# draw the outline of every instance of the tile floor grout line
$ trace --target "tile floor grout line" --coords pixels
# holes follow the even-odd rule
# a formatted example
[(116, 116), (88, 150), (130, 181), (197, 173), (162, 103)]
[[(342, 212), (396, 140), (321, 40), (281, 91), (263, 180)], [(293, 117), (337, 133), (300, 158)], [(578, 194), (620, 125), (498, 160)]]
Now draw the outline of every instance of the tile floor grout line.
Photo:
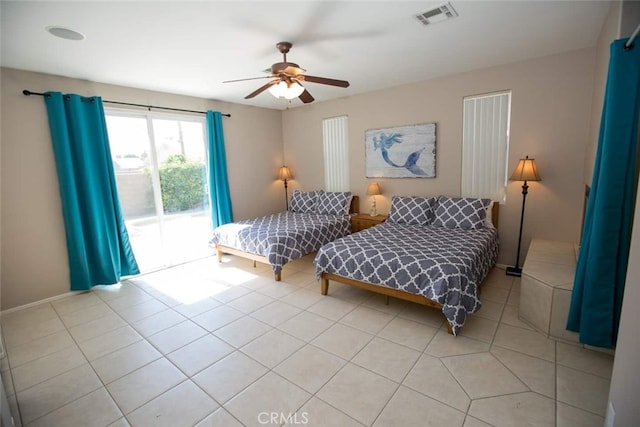
[[(422, 351), (412, 366), (407, 372), (399, 384), (416, 392), (427, 398), (434, 400), (443, 404), (455, 410), (466, 414), (470, 407), (472, 399), (462, 385), (454, 375), (450, 371), (446, 365), (441, 361), (441, 358), (426, 354)], [(410, 386), (403, 383), (418, 363), (422, 356), (427, 356), (431, 358), (437, 358), (439, 362), (456, 382), (460, 388), (465, 394), (469, 399), (469, 403), (467, 406), (466, 411), (462, 411), (459, 409), (446, 402), (444, 402), (436, 398), (425, 394), (419, 390), (417, 390)], [(435, 332), (430, 342), (434, 339), (438, 331)], [(430, 344), (426, 344), (425, 351), (428, 346)]]
[[(68, 333), (78, 349), (82, 354), (85, 359), (87, 364), (93, 372), (102, 386), (102, 387), (107, 393), (120, 412), (122, 417), (126, 417), (123, 411), (119, 406), (109, 390), (103, 380), (97, 372), (86, 354), (80, 346), (80, 344), (76, 338), (70, 333), (69, 328), (65, 327)], [(69, 404), (70, 404), (87, 395), (94, 392), (95, 390), (92, 391), (64, 405), (55, 409), (47, 414), (47, 415)], [(124, 328), (128, 326), (131, 327), (129, 323), (124, 319), (120, 318), (127, 324), (121, 328), (116, 328), (115, 330)], [(121, 349), (117, 349), (104, 355), (99, 358), (95, 359), (96, 360), (120, 350)], [(109, 331), (99, 336), (102, 336), (109, 333), (113, 331)], [(133, 342), (129, 346), (138, 342), (140, 341)], [(143, 341), (145, 338), (140, 335)], [(119, 318), (119, 314), (114, 312)], [(92, 290), (88, 292), (93, 292)], [(101, 297), (95, 295), (99, 298)], [(122, 348), (129, 347), (126, 346)], [(32, 422), (36, 420), (32, 420)]]
[[(13, 387), (19, 414), (20, 424), (25, 425), (22, 414), (23, 410), (21, 406), (20, 399), (18, 399), (18, 393), (22, 393), (28, 390), (38, 386), (43, 383), (58, 377), (67, 373), (84, 365), (85, 364), (72, 368), (64, 372), (60, 373), (31, 386), (26, 389), (19, 392), (15, 389), (15, 383), (13, 380), (13, 370), (16, 368), (12, 368), (9, 364), (9, 369), (11, 373)], [(86, 364), (93, 368), (90, 364), (86, 356), (82, 350), (79, 346), (74, 336), (70, 333), (68, 329), (60, 317), (58, 310), (49, 302), (45, 304), (49, 304), (62, 324), (74, 343), (76, 347), (81, 354), (84, 359)], [(46, 413), (41, 416), (29, 421), (29, 425), (30, 424), (43, 417), (65, 406), (70, 403), (71, 403), (79, 399), (96, 390), (91, 390), (90, 392), (73, 400), (53, 409)], [(40, 358), (33, 360), (39, 360), (50, 355), (47, 355)], [(67, 350), (67, 348), (64, 349), (59, 351)], [(58, 353), (55, 352), (51, 354)], [(34, 362), (31, 361), (27, 363)], [(99, 381), (101, 379), (98, 377)], [(20, 366), (24, 366), (24, 364)]]
[[(54, 408), (40, 416), (29, 421), (28, 424), (31, 424), (40, 419), (45, 417), (62, 408), (73, 403), (102, 388), (105, 388), (101, 381), (99, 377), (98, 378), (102, 386), (89, 391), (86, 393), (70, 401), (65, 403), (60, 406)], [(64, 373), (51, 378), (50, 379), (56, 378), (60, 376), (65, 374), (70, 371)], [(21, 422), (24, 426), (25, 424), (22, 419), (22, 413), (21, 416)], [(87, 363), (87, 364), (92, 368), (88, 362)], [(84, 365), (82, 365), (74, 369), (78, 368)]]
[[(22, 346), (44, 338), (46, 338), (57, 333), (61, 332), (61, 330), (53, 332), (31, 340), (27, 341), (16, 346), (16, 345), (7, 346), (5, 338), (3, 336), (3, 340), (5, 340), (5, 350), (9, 356), (10, 352), (10, 349)], [(51, 307), (54, 311), (56, 313), (56, 317), (60, 322), (65, 329), (67, 329), (65, 324), (60, 318), (58, 314), (53, 307)], [(38, 322), (39, 324), (50, 321), (52, 319), (46, 319), (46, 320)], [(51, 305), (50, 301), (42, 304), (45, 305)], [(6, 331), (2, 333), (6, 336)], [(6, 330), (6, 325), (5, 328)]]
[(486, 424), (491, 427), (495, 427), (495, 425), (488, 422), (480, 419), (471, 415), (467, 413), (465, 414), (465, 418), (464, 418), (462, 427), (466, 424), (467, 420), (471, 417), (471, 418), (476, 419), (485, 424)]
[[(173, 365), (173, 363), (158, 349), (145, 337), (138, 332), (127, 320), (121, 317), (119, 313), (114, 310), (113, 312), (126, 324), (120, 328), (115, 329), (104, 333), (96, 337), (91, 338), (91, 339), (103, 336), (115, 330), (122, 329), (128, 327), (135, 331), (137, 335), (141, 336), (141, 340), (136, 341), (124, 347), (122, 347), (107, 353), (94, 360), (94, 361), (107, 356), (142, 341), (144, 341), (153, 348), (155, 348), (161, 356), (161, 357), (153, 360), (114, 380), (109, 383), (110, 384), (145, 367), (163, 358)], [(114, 403), (120, 412), (122, 416), (126, 419), (126, 415), (121, 407), (120, 407), (112, 394), (109, 389), (95, 369), (93, 365), (85, 353), (80, 346), (77, 340), (68, 330), (69, 329), (65, 327), (71, 336), (76, 345), (83, 355), (87, 363), (94, 373), (111, 399)], [(44, 416), (48, 415), (50, 413), (76, 401), (87, 395), (84, 395), (60, 407), (55, 409)], [(155, 398), (155, 397), (146, 402), (139, 406), (145, 405)], [(130, 413), (136, 410), (138, 408), (134, 408)], [(180, 369), (176, 367), (176, 369), (182, 373)], [(188, 379), (190, 378), (187, 375), (184, 376)], [(102, 300), (98, 294), (96, 296)], [(151, 296), (150, 297), (157, 300), (155, 297)], [(95, 392), (94, 390), (89, 393)], [(103, 301), (105, 304), (107, 303)]]
[[(325, 385), (329, 383), (332, 378), (336, 376), (335, 375), (343, 369), (341, 368), (332, 376), (330, 378), (322, 387), (318, 389), (319, 390), (315, 393), (311, 395), (313, 396), (308, 400), (310, 401), (314, 398), (319, 400), (342, 414), (355, 421), (362, 425), (364, 425), (364, 424), (349, 414), (338, 408), (323, 399), (319, 396), (317, 394)], [(343, 367), (347, 365), (345, 363), (345, 365)]]
[[(361, 424), (365, 425), (364, 424), (349, 414), (340, 409), (335, 407), (335, 406), (323, 399), (318, 394), (331, 380), (337, 376), (339, 372), (343, 371), (351, 362), (347, 360), (340, 358), (346, 362), (346, 363), (331, 376), (329, 378), (314, 394), (313, 392), (313, 397), (318, 399), (345, 415)], [(359, 367), (359, 365), (355, 365)], [(375, 374), (378, 375), (380, 374)]]
[(609, 381), (611, 380), (611, 378), (607, 376), (603, 376), (593, 372), (578, 368), (574, 366), (570, 366), (566, 364), (556, 362), (556, 366), (557, 365), (563, 368), (567, 368), (581, 373), (586, 374), (603, 379)]
[[(18, 393), (15, 389), (15, 384), (13, 376), (13, 371), (9, 364), (9, 367), (8, 372), (11, 377), (11, 382), (13, 393), (11, 396), (7, 396), (7, 398), (9, 398), (13, 396), (15, 397), (16, 405), (18, 412), (17, 416), (19, 421), (20, 425), (23, 425), (22, 420), (22, 415), (21, 413), (22, 411), (20, 407), (20, 403), (18, 399)], [(9, 359), (8, 361), (7, 359), (7, 363), (9, 363)], [(3, 381), (3, 385), (4, 387), (4, 383)]]
[[(442, 360), (439, 356), (438, 360), (439, 362), (458, 385), (460, 388), (465, 394), (469, 400), (469, 403), (466, 410), (465, 414), (467, 414), (470, 409), (472, 403), (474, 399), (470, 396), (468, 391), (464, 388), (460, 381), (453, 373), (449, 368)], [(454, 357), (452, 356), (444, 356), (447, 357)], [(475, 354), (481, 354), (479, 353), (472, 353)]]
[(371, 426), (373, 426), (380, 417), (384, 411), (389, 405), (391, 401), (396, 395), (402, 386), (402, 385), (403, 384), (399, 383), (389, 398), (382, 407), (370, 425)]
[(558, 395), (558, 365), (559, 367), (558, 360), (558, 347), (557, 342), (554, 346), (554, 358), (555, 356), (554, 365), (554, 398), (555, 402), (554, 409), (554, 419), (557, 426), (558, 423), (558, 406), (559, 402)]
[(492, 344), (489, 350), (487, 351), (489, 351), (494, 347), (499, 347), (499, 348), (515, 352), (520, 354), (551, 363), (555, 363), (557, 362), (553, 361), (537, 356), (527, 353), (526, 353), (521, 350), (517, 350), (512, 348), (506, 347), (504, 345), (496, 343)]
[(530, 392), (535, 392), (525, 381), (504, 362), (501, 359), (491, 352), (491, 348), (490, 347), (489, 354), (499, 363), (512, 375)]
[(123, 417), (129, 422), (128, 416), (149, 403), (165, 394), (184, 383), (190, 380), (187, 376), (185, 379), (159, 394), (151, 398), (147, 401), (141, 403), (139, 406), (135, 407), (125, 414), (122, 408), (121, 409), (107, 388), (107, 391), (114, 402), (120, 411)]
[[(605, 416), (588, 409), (587, 409), (577, 406), (574, 404), (559, 400), (556, 400), (557, 404), (556, 405), (556, 409), (557, 411), (558, 404), (562, 404), (578, 410), (600, 418), (603, 420), (605, 419)], [(557, 421), (557, 417), (556, 415), (556, 419)]]

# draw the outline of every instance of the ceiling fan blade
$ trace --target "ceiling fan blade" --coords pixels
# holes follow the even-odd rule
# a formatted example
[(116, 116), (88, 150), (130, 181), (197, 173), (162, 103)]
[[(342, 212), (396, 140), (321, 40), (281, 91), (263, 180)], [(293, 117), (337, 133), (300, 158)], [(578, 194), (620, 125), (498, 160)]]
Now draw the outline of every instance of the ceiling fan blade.
[(306, 81), (316, 83), (342, 87), (344, 88), (349, 87), (350, 83), (347, 81), (327, 78), (307, 75), (299, 76), (299, 77)]
[(281, 80), (273, 80), (262, 86), (253, 92), (246, 96), (245, 95), (245, 99), (249, 99), (254, 97), (266, 90), (273, 85), (278, 83)]
[(304, 103), (310, 103), (314, 101), (314, 97), (305, 89), (299, 97), (300, 100)]
[(272, 78), (272, 76), (263, 76), (259, 77), (250, 78), (231, 80), (224, 81), (221, 83), (228, 83), (245, 81), (261, 79), (270, 78)]

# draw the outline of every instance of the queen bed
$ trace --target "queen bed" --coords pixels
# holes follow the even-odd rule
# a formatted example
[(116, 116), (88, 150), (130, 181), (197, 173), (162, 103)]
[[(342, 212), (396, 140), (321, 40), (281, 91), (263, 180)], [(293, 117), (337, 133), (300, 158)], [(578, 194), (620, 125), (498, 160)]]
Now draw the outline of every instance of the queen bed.
[(479, 286), (496, 262), (499, 247), (497, 231), (498, 205), (486, 199), (455, 198), (442, 196), (435, 198), (393, 196), (390, 216), (386, 222), (324, 245), (318, 252), (314, 261), (317, 277), (321, 282), (321, 293), (327, 296), (330, 280), (441, 309), (447, 321), (449, 332), (456, 335), (462, 327), (468, 315), (480, 309)]
[(224, 252), (271, 265), (276, 281), (280, 281), (282, 268), (287, 263), (317, 250), (323, 245), (351, 233), (350, 212), (358, 212), (358, 199), (349, 192), (330, 192), (318, 191), (304, 192), (295, 190), (292, 195), (290, 206), (287, 211), (248, 220), (240, 221), (220, 226), (215, 229), (210, 244), (216, 247), (218, 261), (222, 262)]

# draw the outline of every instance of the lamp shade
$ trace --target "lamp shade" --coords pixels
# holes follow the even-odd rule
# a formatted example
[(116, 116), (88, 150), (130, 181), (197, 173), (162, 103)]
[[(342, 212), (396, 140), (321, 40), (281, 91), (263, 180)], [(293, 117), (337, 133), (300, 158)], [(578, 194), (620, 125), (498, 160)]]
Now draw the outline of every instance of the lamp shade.
[(538, 173), (536, 164), (534, 159), (530, 159), (527, 155), (525, 159), (520, 159), (513, 173), (510, 178), (510, 180), (517, 181), (541, 181), (540, 175)]
[(368, 185), (367, 191), (367, 195), (380, 195), (381, 193), (378, 183), (373, 182)]
[(281, 180), (289, 180), (293, 178), (292, 174), (289, 168), (283, 165), (279, 170), (278, 178)]

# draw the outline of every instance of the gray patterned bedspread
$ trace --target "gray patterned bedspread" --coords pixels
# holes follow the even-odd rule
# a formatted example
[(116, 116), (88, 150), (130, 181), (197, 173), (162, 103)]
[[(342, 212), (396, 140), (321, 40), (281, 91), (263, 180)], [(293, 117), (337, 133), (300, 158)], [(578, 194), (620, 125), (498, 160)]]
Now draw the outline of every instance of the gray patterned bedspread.
[(482, 306), (478, 296), (478, 286), (496, 262), (499, 246), (497, 232), (493, 227), (476, 230), (449, 229), (444, 227), (403, 225), (391, 223), (384, 223), (327, 244), (319, 250), (314, 261), (317, 279), (326, 272), (368, 283), (387, 287), (426, 297), (443, 305), (442, 310), (455, 336), (463, 325), (468, 314), (476, 312)]
[(351, 233), (350, 217), (345, 215), (340, 216), (309, 213), (296, 213), (287, 211), (253, 219), (236, 222), (220, 226), (215, 229), (210, 244), (218, 244), (266, 257), (271, 265), (275, 274), (278, 274), (286, 263), (318, 250), (322, 245)]

